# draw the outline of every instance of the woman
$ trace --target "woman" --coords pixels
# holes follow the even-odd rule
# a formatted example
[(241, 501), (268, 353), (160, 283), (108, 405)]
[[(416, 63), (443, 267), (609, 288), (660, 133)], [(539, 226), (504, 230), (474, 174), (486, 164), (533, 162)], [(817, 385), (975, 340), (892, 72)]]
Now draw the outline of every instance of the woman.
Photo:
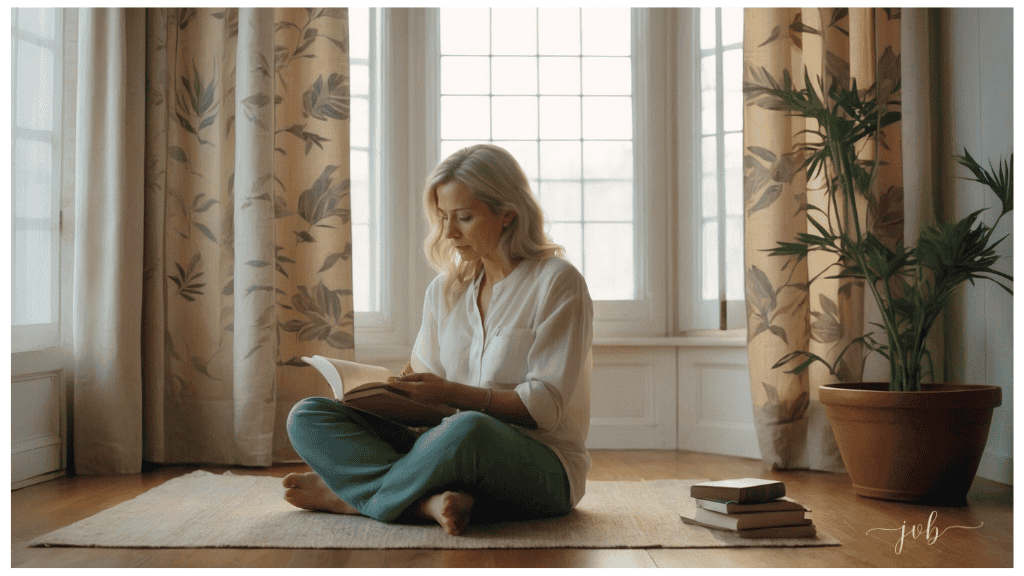
[(490, 521), (553, 516), (567, 513), (583, 496), (590, 458), (584, 445), (589, 427), (593, 303), (581, 273), (559, 256), (563, 251), (543, 233), (543, 216), (520, 166), (508, 152), (490, 144), (462, 149), (442, 162), (428, 179), (423, 202), (432, 230), (424, 246), (429, 260), (441, 272), (427, 289), (421, 326), (407, 370), (389, 382), (422, 402), (447, 404), (461, 411), (421, 434), (323, 398), (305, 399), (289, 415), (288, 430), (294, 447), (314, 471), (285, 477), (286, 500), (302, 508), (368, 516), (387, 522), (414, 517), (436, 520), (450, 535), (462, 532), (471, 518)]

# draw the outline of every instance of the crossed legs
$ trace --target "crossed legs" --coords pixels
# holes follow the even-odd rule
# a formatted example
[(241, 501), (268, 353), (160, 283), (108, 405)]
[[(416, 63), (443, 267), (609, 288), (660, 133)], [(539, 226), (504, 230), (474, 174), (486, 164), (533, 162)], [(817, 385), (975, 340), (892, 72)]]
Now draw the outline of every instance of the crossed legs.
[(390, 523), (407, 516), (436, 520), (448, 533), (459, 534), (468, 524), (471, 515), (493, 520), (561, 515), (569, 511), (568, 483), (562, 465), (550, 449), (508, 425), (478, 412), (464, 412), (448, 418), (419, 437), (407, 428), (346, 407), (331, 399), (311, 398), (297, 403), (289, 417), (288, 430), (293, 446), (314, 472), (285, 477), (286, 500), (301, 508), (346, 514), (360, 514)]

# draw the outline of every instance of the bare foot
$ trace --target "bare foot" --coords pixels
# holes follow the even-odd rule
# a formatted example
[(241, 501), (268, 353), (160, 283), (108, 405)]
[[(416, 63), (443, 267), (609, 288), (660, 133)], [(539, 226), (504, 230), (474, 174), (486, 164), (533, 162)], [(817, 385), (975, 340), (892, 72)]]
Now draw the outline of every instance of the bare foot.
[(338, 497), (314, 471), (305, 473), (291, 473), (284, 478), (282, 484), (286, 489), (284, 497), (287, 502), (299, 508), (316, 511), (323, 511), (340, 514), (350, 514), (359, 515), (358, 511)]
[(465, 529), (469, 522), (471, 510), (475, 500), (471, 495), (460, 492), (449, 491), (439, 493), (420, 501), (417, 511), (420, 516), (436, 520), (447, 533), (453, 535), (458, 535)]

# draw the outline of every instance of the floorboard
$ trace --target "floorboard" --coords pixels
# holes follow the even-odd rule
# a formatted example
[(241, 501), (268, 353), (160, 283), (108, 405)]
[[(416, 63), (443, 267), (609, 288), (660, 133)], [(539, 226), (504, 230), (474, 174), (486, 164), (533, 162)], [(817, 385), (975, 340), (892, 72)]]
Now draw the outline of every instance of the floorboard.
[[(64, 477), (11, 492), (11, 567), (463, 567), (580, 567), (584, 568), (693, 567), (1013, 567), (1013, 487), (978, 478), (968, 497), (968, 506), (956, 508), (925, 506), (872, 500), (853, 495), (848, 475), (805, 471), (768, 471), (758, 460), (677, 451), (595, 451), (591, 480), (631, 481), (676, 478), (766, 477), (785, 481), (788, 493), (808, 506), (816, 526), (841, 541), (843, 546), (822, 548), (667, 549), (428, 550), (139, 549), (28, 548), (32, 539), (108, 508), (197, 467), (164, 467), (133, 475)], [(236, 474), (284, 475), (307, 468), (300, 465), (285, 465), (262, 469), (231, 469)], [(226, 467), (202, 467), (213, 472), (226, 471)]]

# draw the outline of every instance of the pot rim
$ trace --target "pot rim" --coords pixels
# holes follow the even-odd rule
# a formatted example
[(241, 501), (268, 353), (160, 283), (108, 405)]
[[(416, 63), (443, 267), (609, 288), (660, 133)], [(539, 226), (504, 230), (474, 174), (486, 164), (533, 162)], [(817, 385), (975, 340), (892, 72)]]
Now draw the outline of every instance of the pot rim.
[(889, 391), (887, 382), (856, 382), (854, 383), (837, 383), (822, 385), (818, 390), (820, 403), (827, 405), (839, 405), (886, 408), (950, 408), (967, 407), (980, 408), (1001, 406), (1002, 390), (999, 386), (944, 383), (924, 383), (922, 387), (942, 387), (913, 391)]

